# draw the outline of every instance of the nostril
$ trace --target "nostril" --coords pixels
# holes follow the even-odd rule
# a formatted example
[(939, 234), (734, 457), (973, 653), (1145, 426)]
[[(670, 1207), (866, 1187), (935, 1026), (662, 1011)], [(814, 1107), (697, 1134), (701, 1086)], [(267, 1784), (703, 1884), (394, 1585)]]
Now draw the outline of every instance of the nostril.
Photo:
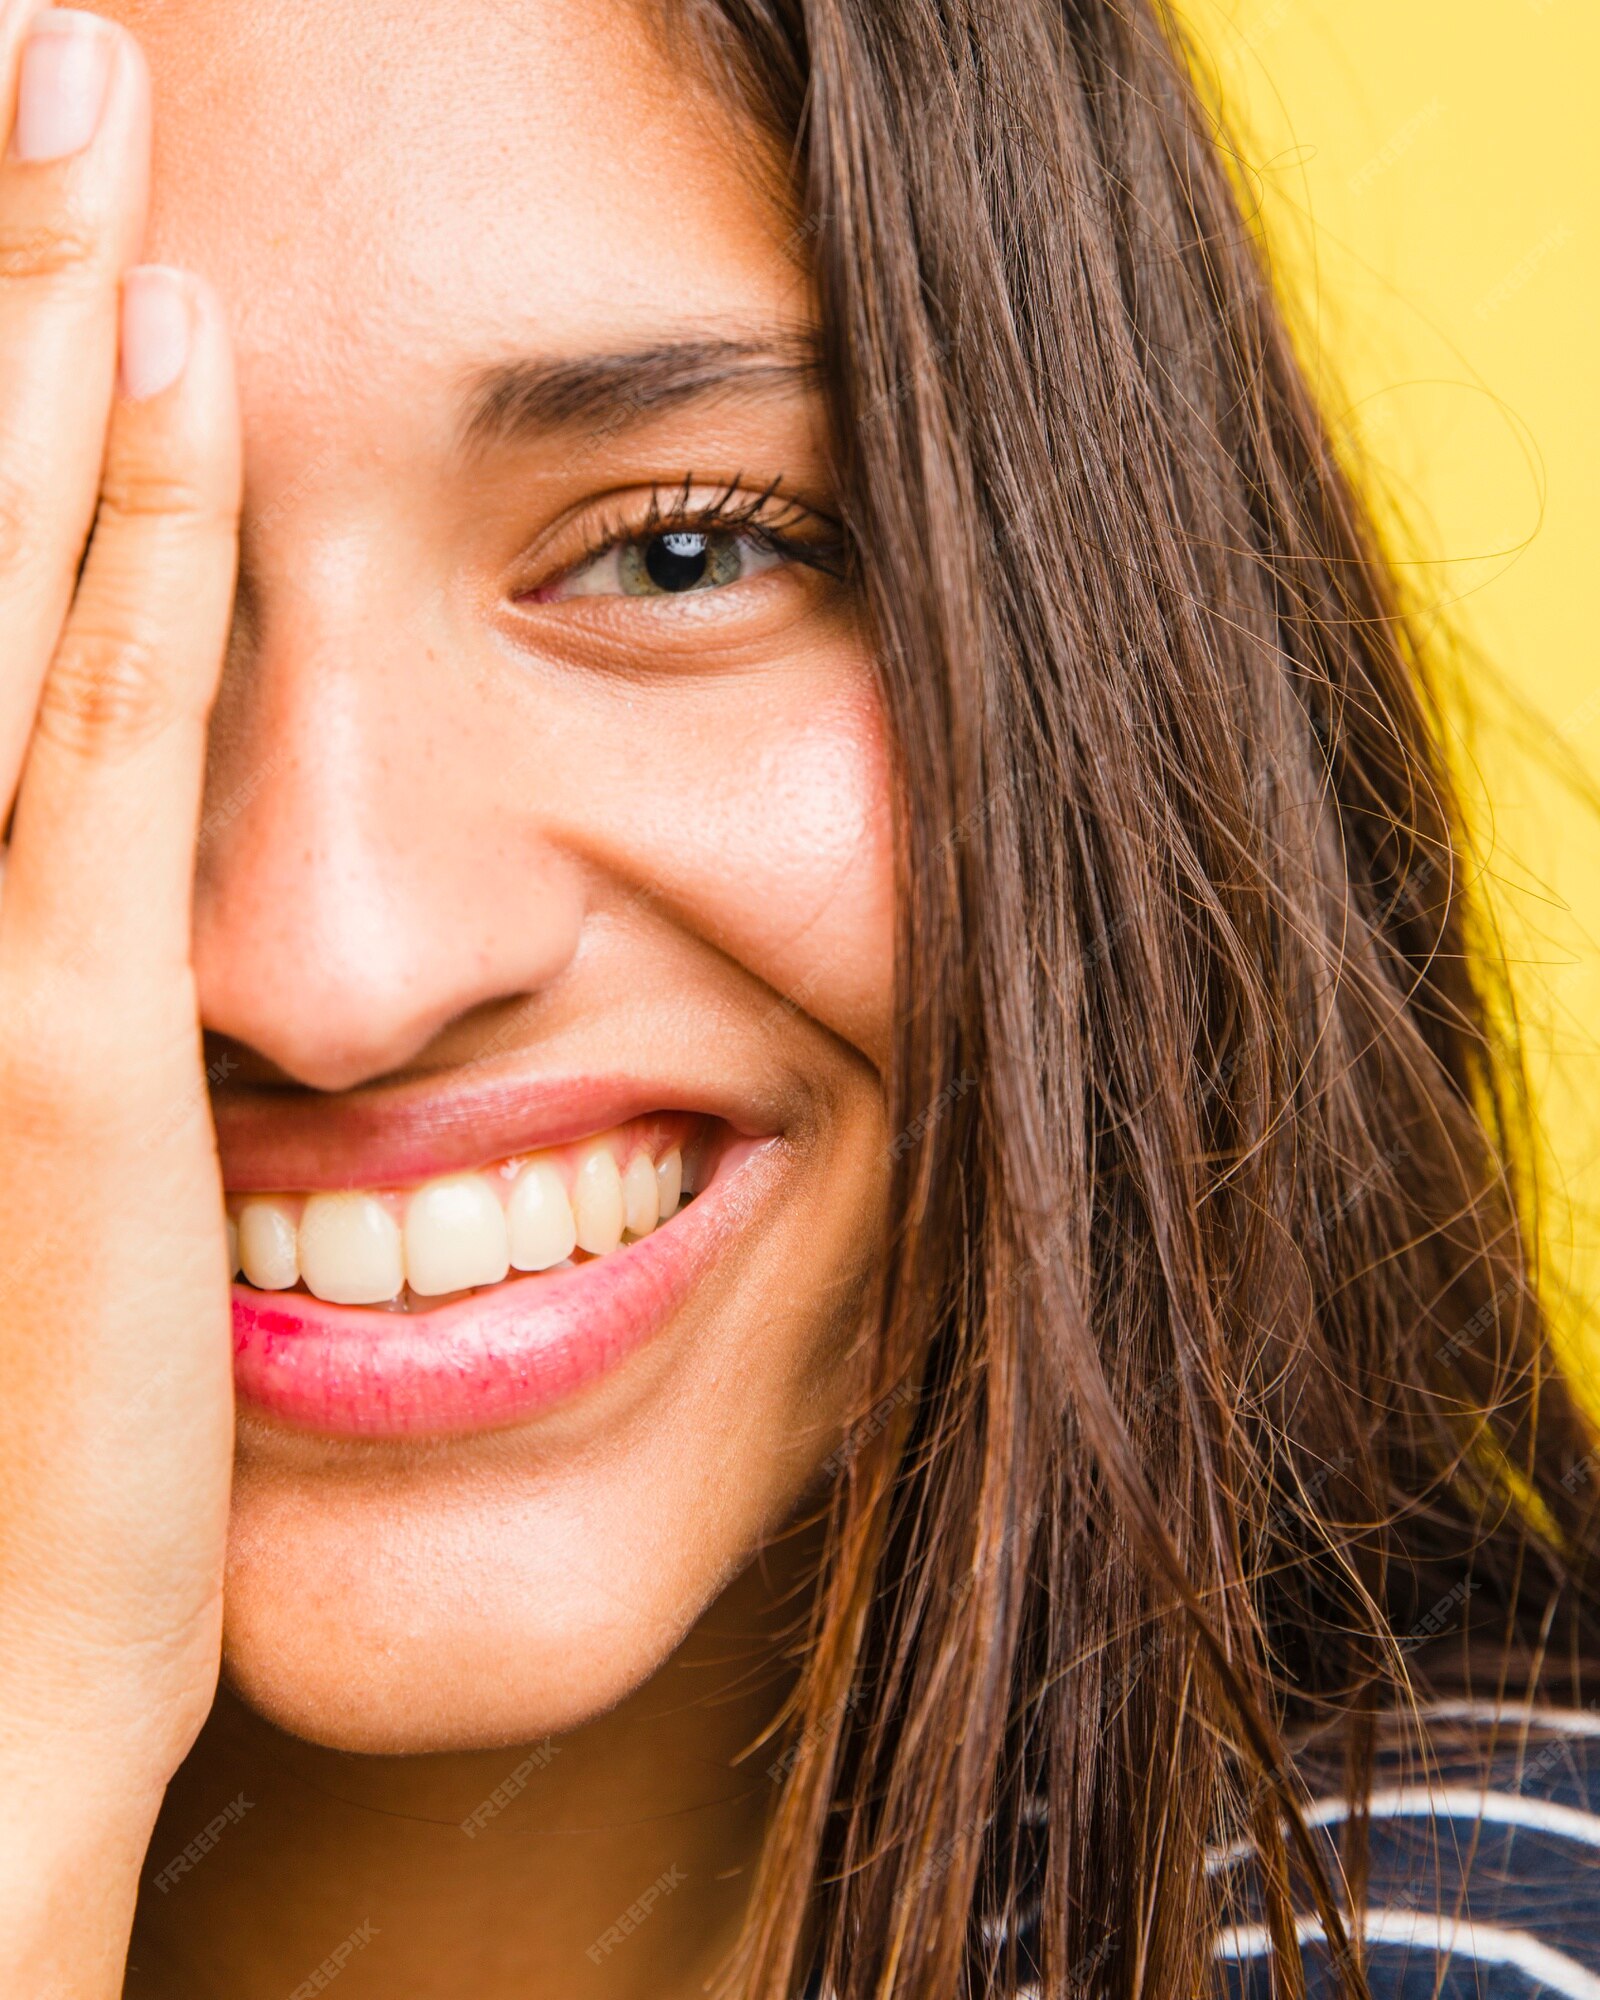
[(227, 1076), (274, 1085), (291, 1085), (329, 1095), (352, 1091), (412, 1068), (453, 1026), (485, 1003), (475, 994), (464, 996), (442, 977), (425, 978), (417, 967), (391, 961), (354, 969), (346, 961), (313, 963), (305, 953), (288, 962), (251, 950), (233, 957), (220, 939), (199, 972), (202, 1020)]
[[(443, 853), (424, 864), (401, 849), (381, 881), (373, 871), (318, 867), (309, 860), (292, 871), (258, 855), (259, 880), (243, 882), (248, 857), (236, 853), (231, 893), (219, 877), (195, 903), (194, 968), (201, 1019), (208, 1028), (255, 1053), (273, 1077), (327, 1093), (349, 1091), (414, 1065), (436, 1041), (463, 1042), (492, 1018), (495, 1032), (506, 1034), (506, 1017), (564, 974), (576, 954), (584, 917), (577, 882), (512, 879), (496, 882), (480, 851), (472, 868)], [(507, 1049), (524, 1037), (513, 1028)]]

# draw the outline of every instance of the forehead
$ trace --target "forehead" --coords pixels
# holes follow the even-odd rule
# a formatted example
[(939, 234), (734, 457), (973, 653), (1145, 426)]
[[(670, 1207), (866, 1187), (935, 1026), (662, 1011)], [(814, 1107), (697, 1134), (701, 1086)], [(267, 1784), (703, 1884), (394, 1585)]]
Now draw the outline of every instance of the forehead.
[(393, 426), (401, 397), (440, 405), (462, 366), (501, 353), (567, 354), (650, 344), (677, 328), (793, 319), (800, 279), (784, 245), (791, 225), (754, 169), (762, 145), (663, 43), (647, 11), (628, 0), (141, 0), (110, 0), (105, 10), (137, 35), (151, 69), (155, 128), (153, 182), (145, 258), (195, 267), (222, 290), (236, 342), (248, 435), (288, 420), (302, 436), (321, 424)]

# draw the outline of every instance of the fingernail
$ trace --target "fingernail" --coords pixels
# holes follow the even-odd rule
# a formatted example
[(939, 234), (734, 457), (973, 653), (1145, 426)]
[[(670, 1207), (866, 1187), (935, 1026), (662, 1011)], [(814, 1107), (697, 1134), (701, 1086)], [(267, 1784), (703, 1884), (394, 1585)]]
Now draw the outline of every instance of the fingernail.
[(192, 309), (188, 284), (180, 271), (158, 264), (131, 267), (123, 277), (120, 340), (120, 387), (124, 395), (135, 400), (150, 398), (171, 385), (180, 376), (188, 357), (192, 333)]
[(32, 162), (60, 158), (82, 150), (94, 135), (106, 95), (113, 41), (108, 27), (98, 16), (76, 9), (46, 9), (34, 19), (22, 53), (12, 147), (15, 157)]

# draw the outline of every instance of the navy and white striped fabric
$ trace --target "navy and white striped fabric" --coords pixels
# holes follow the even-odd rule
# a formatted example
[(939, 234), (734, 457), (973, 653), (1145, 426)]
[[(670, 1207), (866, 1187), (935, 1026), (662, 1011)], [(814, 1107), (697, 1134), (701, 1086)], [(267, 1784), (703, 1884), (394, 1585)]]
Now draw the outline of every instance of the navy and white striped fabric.
[[(1370, 1872), (1360, 1912), (1350, 1924), (1367, 1942), (1367, 1976), (1375, 2000), (1600, 2000), (1600, 1712), (1456, 1703), (1423, 1710), (1440, 1744), (1425, 1775), (1400, 1769), (1392, 1754), (1379, 1762), (1371, 1802)], [(1217, 1945), (1230, 1994), (1248, 2000), (1267, 1994), (1267, 1938), (1261, 1924), (1245, 1920), (1226, 1929)], [(1312, 2000), (1339, 1990), (1321, 1927), (1308, 1915), (1298, 1923)], [(1332, 1851), (1347, 1808), (1336, 1795), (1321, 1798), (1309, 1816)], [(1213, 1867), (1230, 1874), (1250, 1868), (1247, 1850), (1213, 1856)]]
[[(1362, 1910), (1351, 1926), (1365, 1937), (1367, 1978), (1374, 2000), (1600, 2000), (1600, 1705), (1585, 1711), (1453, 1703), (1421, 1711), (1437, 1733), (1427, 1772), (1420, 1777), (1389, 1753), (1379, 1759), (1370, 1805), (1369, 1870)], [(1209, 1863), (1233, 1892), (1237, 1916), (1216, 1942), (1222, 1988), (1231, 2000), (1260, 2000), (1268, 1993), (1267, 1936), (1255, 1904), (1248, 1845), (1214, 1854)], [(1323, 2000), (1338, 1991), (1328, 1948), (1313, 1917), (1299, 1922), (1310, 2000)], [(1319, 1797), (1309, 1816), (1333, 1859), (1346, 1805), (1332, 1792)], [(1025, 1915), (1018, 1940), (1024, 1965), (1037, 1966), (1030, 1940), (1037, 1902)], [(1014, 2000), (1040, 2000), (1037, 1982), (1020, 1987)], [(813, 1979), (806, 2000), (823, 2000), (822, 1987)]]

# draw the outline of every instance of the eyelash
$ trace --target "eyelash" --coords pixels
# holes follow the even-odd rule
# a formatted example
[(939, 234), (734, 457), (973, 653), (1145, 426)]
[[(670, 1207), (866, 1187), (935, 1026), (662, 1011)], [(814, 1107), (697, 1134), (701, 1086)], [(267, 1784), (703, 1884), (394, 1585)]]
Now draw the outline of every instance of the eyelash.
[[(765, 488), (739, 499), (740, 478), (731, 479), (706, 502), (690, 505), (694, 482), (692, 472), (670, 491), (653, 485), (644, 515), (631, 518), (615, 517), (594, 531), (580, 554), (532, 594), (537, 601), (619, 546), (646, 542), (663, 533), (742, 533), (768, 551), (841, 581), (848, 571), (845, 538), (838, 523), (785, 495), (775, 516), (769, 511), (780, 496), (781, 475)], [(798, 538), (791, 531), (796, 522), (820, 521), (835, 531), (836, 539), (821, 543)]]

